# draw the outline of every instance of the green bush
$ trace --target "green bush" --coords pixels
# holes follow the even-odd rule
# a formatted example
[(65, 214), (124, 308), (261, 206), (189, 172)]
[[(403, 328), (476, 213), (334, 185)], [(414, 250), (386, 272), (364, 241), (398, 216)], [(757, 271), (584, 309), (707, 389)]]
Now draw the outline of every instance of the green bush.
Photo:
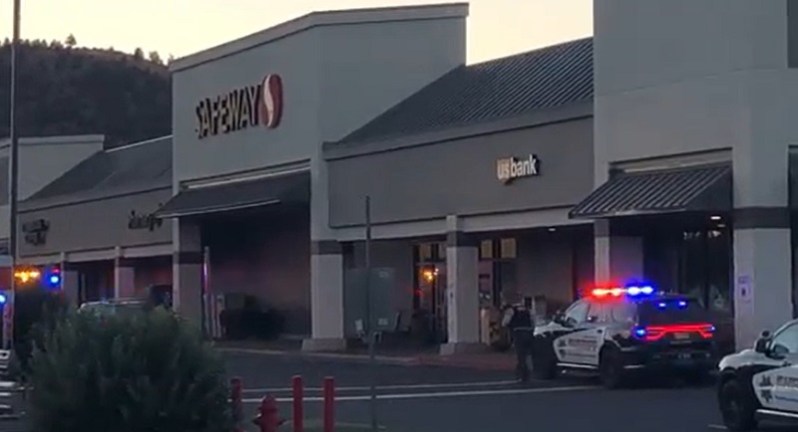
[(202, 341), (198, 332), (175, 316), (159, 308), (151, 312), (128, 316), (101, 316), (84, 313), (68, 313), (44, 336), (43, 343), (34, 349), (31, 376), (33, 391), (31, 399), (31, 414), (35, 432), (225, 432), (232, 429), (223, 364), (209, 346)]
[(49, 292), (37, 289), (30, 290), (19, 290), (15, 296), (15, 314), (14, 337), (15, 365), (19, 376), (13, 378), (18, 379), (29, 372), (29, 361), (32, 354), (33, 346), (42, 342), (42, 331), (53, 326), (53, 322), (68, 309), (68, 304), (60, 293)]

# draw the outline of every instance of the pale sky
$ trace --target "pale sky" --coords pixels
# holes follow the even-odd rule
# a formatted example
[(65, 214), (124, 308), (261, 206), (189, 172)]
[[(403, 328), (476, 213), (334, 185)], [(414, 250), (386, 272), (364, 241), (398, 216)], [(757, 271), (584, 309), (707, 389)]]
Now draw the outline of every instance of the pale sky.
[[(131, 52), (138, 46), (146, 52), (157, 50), (164, 59), (170, 54), (179, 57), (247, 35), (313, 11), (367, 7), (390, 6), (453, 2), (448, 0), (22, 0), (22, 37), (28, 39), (63, 40), (72, 32), (80, 46), (108, 48)], [(500, 57), (592, 34), (592, 0), (471, 0), (468, 22), (468, 63)], [(11, 37), (12, 0), (2, 0), (0, 8), (0, 37)]]

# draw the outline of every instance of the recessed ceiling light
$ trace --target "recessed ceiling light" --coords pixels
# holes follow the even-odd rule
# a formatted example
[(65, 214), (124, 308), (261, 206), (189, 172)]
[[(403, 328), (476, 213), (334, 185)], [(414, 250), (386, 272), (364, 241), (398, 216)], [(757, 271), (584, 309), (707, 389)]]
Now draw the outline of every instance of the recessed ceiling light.
[(552, 227), (548, 228), (548, 231), (551, 232), (555, 232), (556, 230), (556, 228)]
[(713, 221), (719, 221), (723, 218), (722, 217), (718, 215), (714, 215), (709, 218)]

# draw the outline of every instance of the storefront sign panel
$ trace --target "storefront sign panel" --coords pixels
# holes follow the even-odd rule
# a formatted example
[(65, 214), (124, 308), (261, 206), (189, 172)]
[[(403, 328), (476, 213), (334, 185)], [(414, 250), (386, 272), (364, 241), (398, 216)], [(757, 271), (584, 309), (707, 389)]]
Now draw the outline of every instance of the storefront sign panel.
[(237, 88), (227, 93), (200, 100), (196, 107), (197, 126), (196, 131), (199, 139), (241, 130), (260, 125), (273, 130), (280, 124), (283, 108), (283, 89), (282, 78), (276, 74), (269, 74), (264, 77), (261, 83)]
[(157, 217), (151, 213), (147, 214), (139, 213), (132, 209), (128, 217), (128, 228), (133, 230), (142, 229), (153, 231), (163, 225), (163, 219)]
[(514, 157), (504, 158), (497, 160), (497, 176), (498, 180), (506, 184), (515, 179), (523, 177), (537, 176), (540, 174), (539, 169), (540, 162), (536, 154), (531, 154), (526, 158), (522, 159)]

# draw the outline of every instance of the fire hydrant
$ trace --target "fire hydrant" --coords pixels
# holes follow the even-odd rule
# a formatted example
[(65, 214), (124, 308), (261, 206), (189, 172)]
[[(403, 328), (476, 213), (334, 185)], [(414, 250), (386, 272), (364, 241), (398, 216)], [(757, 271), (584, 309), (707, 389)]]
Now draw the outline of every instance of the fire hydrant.
[(253, 423), (259, 427), (260, 432), (274, 432), (278, 431), (278, 428), (285, 423), (285, 419), (280, 418), (277, 403), (274, 397), (270, 395), (266, 395), (262, 400), (258, 410), (258, 415), (253, 419)]

